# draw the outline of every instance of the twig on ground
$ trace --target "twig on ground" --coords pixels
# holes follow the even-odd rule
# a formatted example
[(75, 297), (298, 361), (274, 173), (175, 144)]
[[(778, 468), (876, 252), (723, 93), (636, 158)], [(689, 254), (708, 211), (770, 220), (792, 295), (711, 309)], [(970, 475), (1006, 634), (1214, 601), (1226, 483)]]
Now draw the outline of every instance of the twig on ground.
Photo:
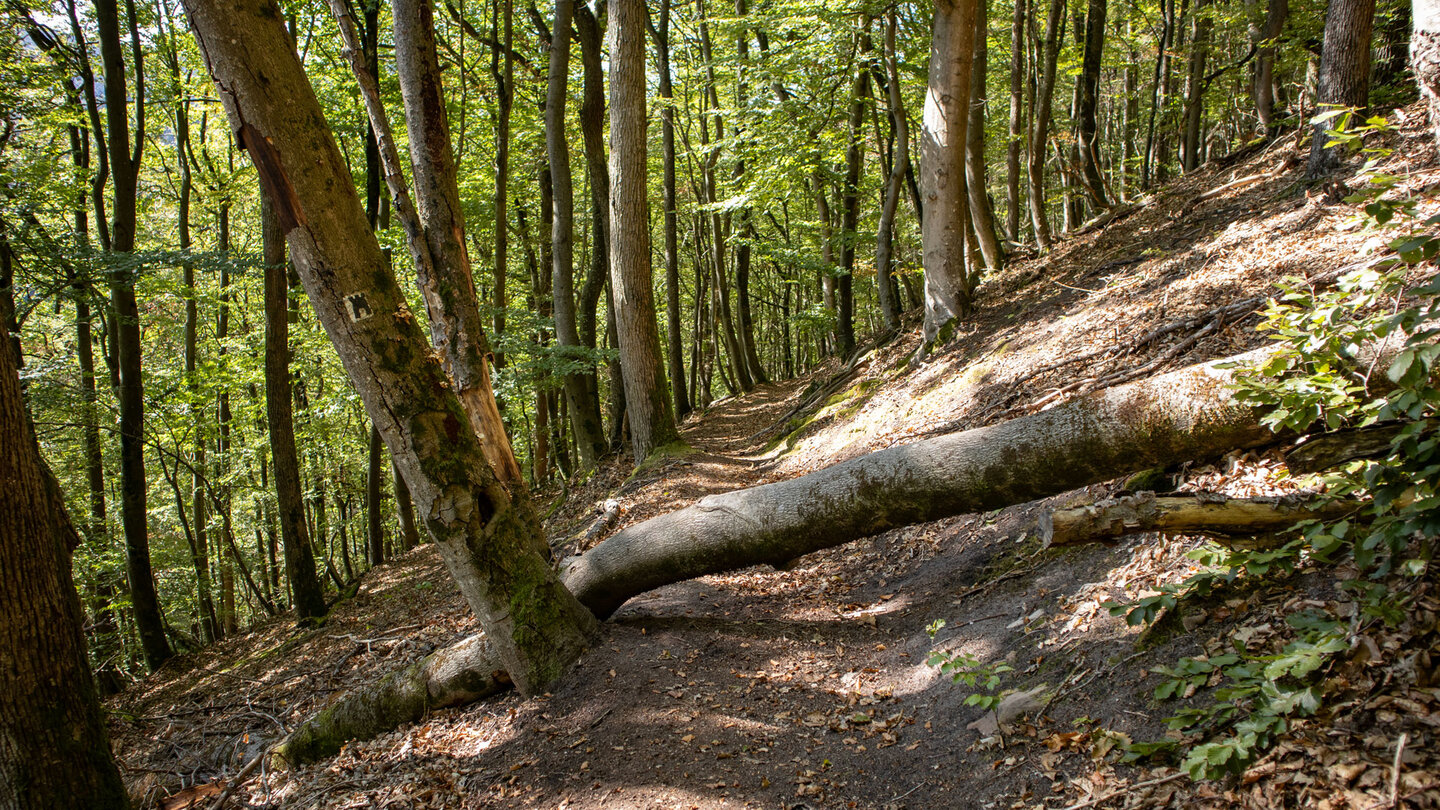
[(1154, 787), (1180, 779), (1186, 775), (1183, 770), (1167, 776), (1138, 783), (1062, 808), (1065, 810), (1083, 810), (1124, 794), (1129, 793), (1141, 788)]

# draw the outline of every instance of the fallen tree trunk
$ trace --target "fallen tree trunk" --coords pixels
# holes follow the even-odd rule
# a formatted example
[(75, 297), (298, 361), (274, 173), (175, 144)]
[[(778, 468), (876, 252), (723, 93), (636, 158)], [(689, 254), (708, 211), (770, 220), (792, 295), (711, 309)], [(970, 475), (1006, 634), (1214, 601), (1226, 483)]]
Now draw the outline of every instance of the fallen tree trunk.
[[(1250, 408), (1236, 404), (1227, 393), (1236, 368), (1220, 368), (1221, 363), (1250, 367), (1270, 351), (1264, 349), (1078, 397), (1045, 411), (998, 424), (886, 449), (790, 480), (704, 498), (689, 507), (630, 526), (580, 556), (562, 562), (559, 578), (597, 617), (606, 618), (631, 598), (670, 583), (761, 564), (775, 564), (897, 527), (1018, 504), (1142, 470), (1186, 460), (1201, 460), (1275, 441)], [(455, 678), (462, 687), (453, 694), (426, 673), (438, 665), (487, 677), (503, 668), (482, 644), (461, 643), (465, 647), (443, 650), (376, 685), (341, 696), (276, 750), (280, 759), (296, 765), (334, 753), (345, 740), (374, 734), (420, 717), (425, 710), (474, 700), (477, 693), (469, 679)]]
[(1111, 542), (1126, 535), (1150, 531), (1207, 536), (1232, 549), (1253, 549), (1274, 547), (1291, 537), (1296, 523), (1308, 520), (1334, 521), (1355, 514), (1365, 505), (1353, 499), (1327, 499), (1322, 496), (1301, 496), (1238, 498), (1203, 492), (1158, 496), (1153, 492), (1140, 492), (1074, 508), (1054, 511), (1043, 517), (1037, 532), (1046, 545), (1065, 546), (1096, 542)]

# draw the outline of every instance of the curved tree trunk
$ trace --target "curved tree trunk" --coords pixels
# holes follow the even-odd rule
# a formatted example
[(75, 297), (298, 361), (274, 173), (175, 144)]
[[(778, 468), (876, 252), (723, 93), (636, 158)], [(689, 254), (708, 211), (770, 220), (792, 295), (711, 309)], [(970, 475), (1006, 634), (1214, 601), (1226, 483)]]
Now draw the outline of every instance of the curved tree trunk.
[[(1079, 397), (1049, 410), (999, 424), (886, 449), (794, 479), (705, 498), (689, 507), (628, 527), (587, 552), (561, 562), (560, 579), (595, 615), (606, 618), (632, 597), (685, 579), (767, 563), (774, 564), (904, 525), (1009, 506), (1181, 460), (1213, 458), (1234, 449), (1260, 446), (1276, 439), (1251, 409), (1234, 403), (1227, 392), (1237, 370), (1226, 365), (1252, 366), (1269, 354), (1263, 349)], [(464, 641), (380, 682), (345, 696), (297, 731), (280, 753), (296, 765), (334, 753), (348, 739), (385, 730), (419, 717), (422, 709), (461, 703), (480, 690), (475, 684), (502, 666), (482, 645)], [(473, 672), (474, 678), (450, 694), (423, 675), (439, 666)], [(429, 703), (409, 702), (395, 708), (386, 695), (426, 693)]]
[(1038, 68), (1038, 84), (1032, 116), (1033, 120), (1029, 143), (1028, 194), (1032, 221), (1038, 246), (1043, 250), (1048, 250), (1052, 243), (1052, 235), (1045, 208), (1044, 167), (1047, 155), (1050, 120), (1052, 112), (1056, 69), (1059, 48), (1060, 28), (1063, 23), (1066, 0), (1051, 0), (1040, 56), (1042, 61)]

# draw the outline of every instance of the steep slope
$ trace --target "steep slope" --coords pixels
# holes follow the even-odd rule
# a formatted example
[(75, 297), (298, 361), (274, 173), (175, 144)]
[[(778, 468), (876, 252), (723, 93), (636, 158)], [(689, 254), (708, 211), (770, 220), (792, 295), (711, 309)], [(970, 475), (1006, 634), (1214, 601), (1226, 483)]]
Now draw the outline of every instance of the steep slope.
[[(1240, 781), (1212, 785), (1114, 764), (1120, 741), (1161, 738), (1169, 708), (1153, 704), (1151, 667), (1217, 648), (1226, 631), (1242, 625), (1256, 642), (1283, 636), (1285, 612), (1343, 599), (1328, 577), (1312, 574), (1262, 588), (1230, 590), (1145, 639), (1100, 607), (1107, 599), (1137, 596), (1190, 572), (1195, 539), (1139, 536), (1113, 548), (1043, 551), (1030, 531), (1043, 508), (1106, 493), (1111, 486), (1033, 504), (907, 528), (800, 559), (786, 570), (757, 569), (678, 584), (632, 600), (604, 629), (603, 639), (558, 692), (538, 700), (505, 699), (435, 714), (423, 722), (348, 748), (332, 760), (288, 773), (261, 773), (236, 795), (260, 806), (307, 807), (815, 807), (1304, 806), (1361, 807), (1388, 800), (1397, 735), (1409, 734), (1395, 789), (1417, 807), (1440, 789), (1433, 744), (1440, 694), (1430, 687), (1377, 695), (1405, 709), (1361, 706), (1300, 729)], [(872, 350), (847, 372), (836, 366), (723, 403), (684, 427), (696, 454), (669, 459), (632, 475), (615, 464), (563, 497), (552, 524), (556, 546), (587, 547), (623, 526), (710, 494), (787, 477), (917, 436), (994, 422), (1087, 389), (1255, 346), (1254, 301), (1285, 275), (1319, 277), (1359, 261), (1385, 240), (1352, 225), (1355, 209), (1298, 186), (1296, 141), (1288, 139), (1183, 178), (1127, 217), (987, 279), (973, 323), (946, 352), (914, 365), (915, 335)], [(230, 774), (334, 695), (461, 637), (475, 628), (432, 550), (425, 547), (368, 575), (357, 599), (341, 604), (327, 628), (296, 636), (277, 622), (168, 667), (115, 702), (113, 733), (133, 788), (154, 798)], [(932, 649), (966, 654), (987, 665), (1009, 663), (1001, 688), (1017, 690), (998, 729), (926, 660)], [(1247, 495), (1285, 490), (1274, 459), (1247, 457), (1181, 475), (1181, 485)], [(1433, 157), (1419, 131), (1396, 136), (1397, 154)], [(1397, 157), (1416, 189), (1437, 178)], [(938, 618), (947, 623), (932, 640), (925, 630)], [(595, 522), (612, 499), (614, 519)]]

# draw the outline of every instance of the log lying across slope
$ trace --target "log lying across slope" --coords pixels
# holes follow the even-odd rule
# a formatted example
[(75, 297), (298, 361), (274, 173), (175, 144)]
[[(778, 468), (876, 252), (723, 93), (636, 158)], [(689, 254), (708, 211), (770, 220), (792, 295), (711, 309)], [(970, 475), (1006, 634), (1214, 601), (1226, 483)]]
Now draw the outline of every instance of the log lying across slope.
[[(1215, 361), (1090, 394), (1045, 411), (1006, 422), (886, 449), (794, 479), (705, 498), (689, 507), (628, 527), (590, 551), (561, 563), (561, 580), (597, 617), (606, 618), (632, 597), (674, 582), (764, 563), (776, 563), (901, 526), (1017, 504), (1173, 462), (1213, 458), (1235, 449), (1259, 446), (1275, 440), (1251, 409), (1233, 403), (1227, 387), (1236, 370)], [(503, 687), (502, 668), (485, 645), (462, 643), (379, 682), (343, 696), (293, 733), (277, 753), (289, 763), (309, 762), (334, 752), (346, 741), (416, 719), (424, 710), (471, 701), (489, 688)], [(1263, 349), (1223, 361), (1246, 368), (1269, 353)], [(436, 671), (474, 673), (474, 678), (431, 678)], [(449, 691), (447, 683), (461, 683), (464, 687)]]

